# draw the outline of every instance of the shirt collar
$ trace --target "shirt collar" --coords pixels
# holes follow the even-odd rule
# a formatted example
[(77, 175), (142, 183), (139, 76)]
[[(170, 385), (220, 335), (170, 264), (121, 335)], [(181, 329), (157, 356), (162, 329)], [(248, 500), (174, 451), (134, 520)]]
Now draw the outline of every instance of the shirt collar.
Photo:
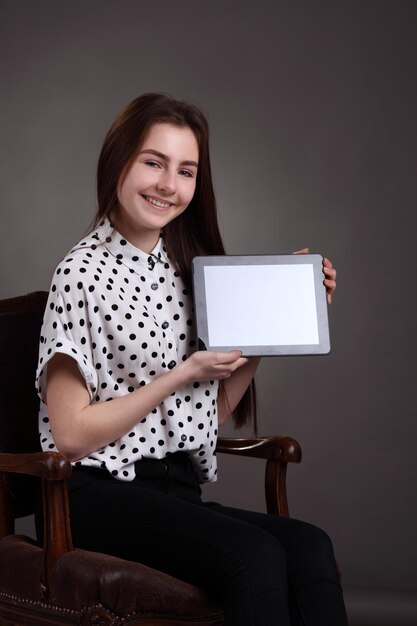
[(163, 242), (162, 237), (160, 237), (157, 243), (151, 252), (147, 253), (136, 247), (127, 240), (116, 230), (107, 217), (100, 222), (92, 237), (103, 243), (103, 244), (112, 255), (116, 257), (120, 262), (136, 272), (148, 271), (153, 272), (156, 265), (165, 263), (169, 261)]

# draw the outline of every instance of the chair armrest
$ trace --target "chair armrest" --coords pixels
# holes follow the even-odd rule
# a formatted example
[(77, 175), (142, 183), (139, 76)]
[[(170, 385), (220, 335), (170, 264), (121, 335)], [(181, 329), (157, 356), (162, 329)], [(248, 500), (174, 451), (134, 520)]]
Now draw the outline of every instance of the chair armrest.
[(289, 514), (286, 487), (286, 471), (288, 462), (298, 463), (301, 461), (302, 453), (300, 445), (295, 439), (287, 436), (271, 436), (269, 437), (243, 438), (219, 438), (216, 447), (216, 452), (266, 459), (265, 478), (265, 490), (266, 506), (268, 514), (276, 514), (287, 518)]
[(286, 463), (289, 462), (299, 463), (302, 457), (301, 446), (295, 439), (287, 436), (270, 436), (268, 437), (246, 438), (219, 438), (217, 444), (216, 451), (222, 453), (235, 454), (257, 458), (270, 459), (275, 459)]
[(6, 453), (0, 453), (0, 472), (25, 474), (39, 477), (49, 481), (66, 480), (72, 475), (72, 468), (71, 464), (65, 456), (57, 452), (37, 452), (35, 453), (19, 453), (14, 454)]

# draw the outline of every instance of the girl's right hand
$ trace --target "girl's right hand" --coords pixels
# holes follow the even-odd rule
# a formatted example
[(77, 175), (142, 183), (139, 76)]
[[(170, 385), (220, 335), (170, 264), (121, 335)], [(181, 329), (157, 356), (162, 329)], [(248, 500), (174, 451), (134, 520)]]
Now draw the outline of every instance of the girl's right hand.
[(198, 381), (200, 382), (212, 380), (220, 380), (229, 378), (234, 371), (247, 363), (248, 359), (241, 356), (240, 350), (236, 350), (228, 352), (196, 351), (188, 359), (178, 366), (184, 375), (186, 385)]

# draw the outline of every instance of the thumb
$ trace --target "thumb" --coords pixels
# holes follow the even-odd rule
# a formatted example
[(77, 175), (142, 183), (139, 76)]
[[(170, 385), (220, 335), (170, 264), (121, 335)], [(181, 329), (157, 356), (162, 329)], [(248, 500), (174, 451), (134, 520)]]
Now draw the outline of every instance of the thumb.
[(305, 248), (304, 248), (300, 250), (293, 252), (293, 254), (308, 254), (309, 252), (309, 248), (307, 247)]
[(223, 354), (228, 357), (226, 361), (224, 362), (232, 362), (238, 359), (242, 356), (242, 352), (239, 350), (234, 350)]

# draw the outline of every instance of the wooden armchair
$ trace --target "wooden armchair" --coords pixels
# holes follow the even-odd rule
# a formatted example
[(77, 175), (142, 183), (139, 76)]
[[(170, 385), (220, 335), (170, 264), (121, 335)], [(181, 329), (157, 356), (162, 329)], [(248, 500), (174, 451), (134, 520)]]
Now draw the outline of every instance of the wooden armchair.
[[(193, 623), (210, 626), (223, 624), (222, 608), (198, 588), (141, 564), (98, 553), (78, 549), (72, 545), (66, 481), (71, 476), (72, 466), (64, 456), (55, 452), (41, 452), (37, 426), (39, 402), (34, 385), (40, 329), (47, 296), (46, 292), (35, 292), (21, 297), (0, 301), (0, 371), (3, 390), (0, 412), (0, 624), (4, 626), (28, 626), (74, 624), (89, 625), (132, 625), (184, 626)], [(300, 445), (290, 437), (277, 436), (246, 439), (218, 439), (217, 451), (266, 459), (265, 487), (267, 512), (287, 516), (286, 469), (288, 462), (301, 462)], [(45, 526), (43, 546), (28, 537), (14, 534), (14, 519), (33, 513), (36, 492), (42, 489)]]

